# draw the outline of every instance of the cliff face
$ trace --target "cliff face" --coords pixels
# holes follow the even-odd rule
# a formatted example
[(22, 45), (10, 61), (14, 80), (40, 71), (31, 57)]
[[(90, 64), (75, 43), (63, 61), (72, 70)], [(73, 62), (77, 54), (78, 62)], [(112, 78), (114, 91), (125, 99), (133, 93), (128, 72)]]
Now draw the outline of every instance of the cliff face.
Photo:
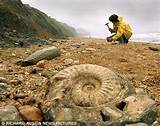
[(18, 32), (32, 36), (37, 36), (45, 38), (54, 37), (65, 37), (76, 36), (77, 34), (75, 29), (71, 27), (64, 23), (59, 22), (52, 18), (51, 18), (44, 13), (40, 11), (39, 10), (29, 6), (22, 3), (21, 0), (0, 0), (0, 25), (1, 29), (4, 27), (6, 27), (17, 31)]

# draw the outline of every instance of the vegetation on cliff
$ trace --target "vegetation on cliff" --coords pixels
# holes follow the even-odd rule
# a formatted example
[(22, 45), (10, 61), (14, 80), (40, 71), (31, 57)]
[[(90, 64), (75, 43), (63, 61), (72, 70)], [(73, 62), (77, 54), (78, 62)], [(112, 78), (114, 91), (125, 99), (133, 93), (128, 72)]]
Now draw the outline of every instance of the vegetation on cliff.
[(15, 30), (20, 33), (26, 34), (30, 37), (31, 36), (36, 36), (44, 38), (55, 37), (68, 37), (72, 36), (72, 37), (77, 35), (76, 30), (73, 28), (64, 23), (62, 23), (48, 16), (44, 13), (37, 9), (29, 6), (22, 3), (21, 0), (0, 0), (0, 26), (2, 30), (5, 26), (5, 28), (9, 28)]

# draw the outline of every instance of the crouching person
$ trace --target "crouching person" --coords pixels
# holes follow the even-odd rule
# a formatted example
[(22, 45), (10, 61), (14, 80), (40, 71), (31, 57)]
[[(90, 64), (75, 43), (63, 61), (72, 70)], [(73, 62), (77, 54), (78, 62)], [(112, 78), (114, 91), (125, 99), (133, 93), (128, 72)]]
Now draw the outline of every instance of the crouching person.
[(115, 33), (114, 35), (107, 37), (107, 41), (111, 42), (114, 41), (118, 41), (120, 45), (121, 44), (125, 44), (128, 43), (129, 40), (132, 35), (132, 30), (129, 24), (123, 21), (123, 18), (118, 16), (114, 14), (109, 17), (109, 22), (110, 20), (113, 24), (113, 29), (109, 27), (108, 28), (111, 33)]

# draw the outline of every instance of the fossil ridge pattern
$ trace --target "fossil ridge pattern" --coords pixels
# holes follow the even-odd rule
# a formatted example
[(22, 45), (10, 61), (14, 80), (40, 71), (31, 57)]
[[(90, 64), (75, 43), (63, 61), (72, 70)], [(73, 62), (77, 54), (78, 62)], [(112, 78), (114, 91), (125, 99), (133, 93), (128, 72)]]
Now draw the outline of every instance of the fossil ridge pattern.
[[(104, 67), (96, 65), (88, 64), (82, 64), (80, 65), (75, 65), (67, 68), (61, 71), (55, 75), (52, 79), (52, 84), (55, 85), (51, 87), (49, 92), (49, 96), (52, 100), (57, 99), (62, 99), (62, 98), (66, 99), (76, 106), (85, 107), (93, 107), (105, 104), (105, 103), (112, 102), (116, 101), (116, 100), (124, 98), (126, 94), (128, 94), (130, 91), (127, 84), (130, 82), (124, 79), (124, 78), (110, 70)], [(68, 101), (67, 104), (69, 104)]]

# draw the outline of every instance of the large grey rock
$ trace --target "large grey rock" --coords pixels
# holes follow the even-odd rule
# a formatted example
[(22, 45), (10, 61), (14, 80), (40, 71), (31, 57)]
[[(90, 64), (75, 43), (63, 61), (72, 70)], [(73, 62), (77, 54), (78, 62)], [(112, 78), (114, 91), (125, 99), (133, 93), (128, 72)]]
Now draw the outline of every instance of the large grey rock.
[(45, 59), (50, 60), (58, 56), (60, 56), (60, 51), (57, 47), (53, 46), (51, 47), (45, 48), (37, 51), (32, 54), (22, 61), (17, 63), (17, 64), (21, 64), (22, 66), (31, 65), (35, 64), (41, 60)]
[(156, 107), (156, 102), (148, 96), (144, 95), (133, 95), (128, 97), (124, 100), (127, 104), (127, 105), (124, 111), (125, 112), (128, 114), (131, 122), (142, 122), (146, 123), (150, 125), (151, 124), (155, 121), (156, 121), (157, 116)]
[(17, 107), (11, 106), (6, 106), (4, 107), (0, 107), (0, 121), (20, 121), (21, 119), (21, 118), (17, 109), (15, 108)]

